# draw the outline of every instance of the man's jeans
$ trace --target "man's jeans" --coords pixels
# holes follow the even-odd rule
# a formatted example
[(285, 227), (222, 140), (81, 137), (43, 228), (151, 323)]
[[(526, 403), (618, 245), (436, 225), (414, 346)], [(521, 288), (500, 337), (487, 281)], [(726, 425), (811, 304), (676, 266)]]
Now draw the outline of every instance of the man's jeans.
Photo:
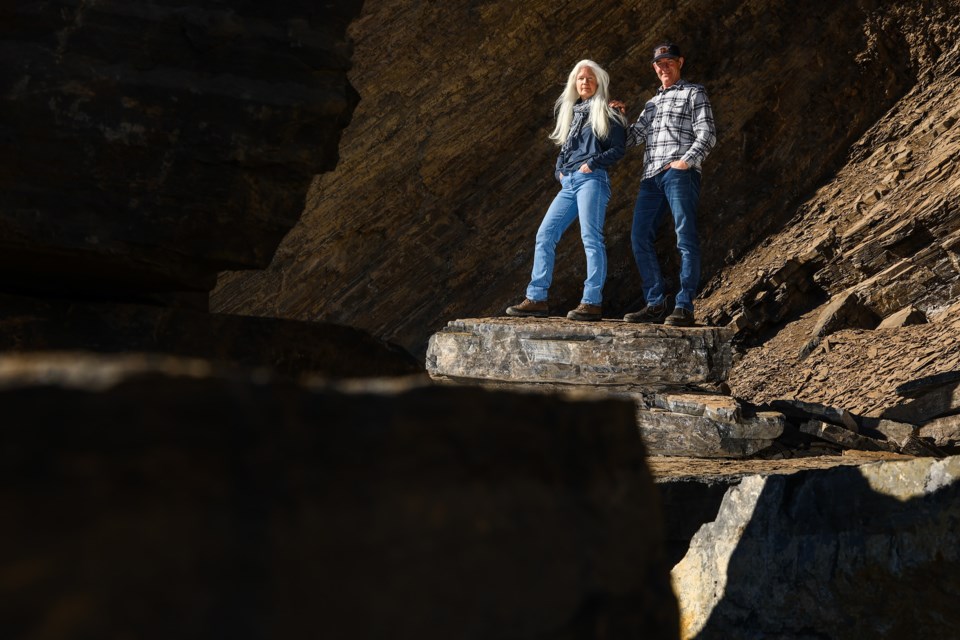
[(632, 230), (632, 245), (635, 259), (642, 280), (644, 297), (648, 305), (657, 305), (665, 300), (664, 283), (654, 247), (658, 227), (667, 208), (672, 212), (681, 260), (680, 289), (676, 296), (675, 306), (693, 311), (693, 300), (696, 295), (699, 282), (701, 254), (696, 226), (696, 215), (699, 198), (701, 176), (700, 171), (670, 169), (655, 176), (642, 181), (635, 206)]
[(527, 288), (526, 297), (535, 301), (546, 301), (552, 280), (555, 258), (555, 249), (562, 235), (575, 219), (579, 218), (582, 239), (586, 256), (587, 273), (581, 303), (601, 305), (603, 288), (607, 274), (607, 259), (603, 231), (606, 207), (611, 194), (608, 176), (606, 170), (598, 169), (590, 173), (575, 172), (560, 179), (562, 187), (547, 211), (537, 233), (531, 281)]

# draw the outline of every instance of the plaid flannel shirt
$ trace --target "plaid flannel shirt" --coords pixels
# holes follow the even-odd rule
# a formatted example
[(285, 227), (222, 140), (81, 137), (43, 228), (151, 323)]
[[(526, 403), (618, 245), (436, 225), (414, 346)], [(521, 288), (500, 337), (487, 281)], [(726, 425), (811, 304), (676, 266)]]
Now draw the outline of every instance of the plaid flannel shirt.
[(626, 143), (627, 148), (645, 143), (643, 180), (659, 174), (667, 164), (675, 160), (684, 160), (692, 169), (701, 170), (702, 162), (716, 142), (715, 124), (711, 106), (704, 86), (680, 80), (667, 89), (660, 87), (656, 95), (647, 102), (641, 115), (629, 128)]

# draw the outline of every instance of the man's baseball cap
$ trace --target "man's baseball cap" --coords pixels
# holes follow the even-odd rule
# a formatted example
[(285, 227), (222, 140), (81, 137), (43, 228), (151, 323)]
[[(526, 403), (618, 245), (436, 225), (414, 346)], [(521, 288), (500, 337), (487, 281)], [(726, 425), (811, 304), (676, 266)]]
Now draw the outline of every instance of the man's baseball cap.
[(654, 47), (652, 62), (655, 62), (663, 58), (681, 58), (681, 52), (679, 46), (673, 43), (665, 42), (666, 43), (661, 43)]

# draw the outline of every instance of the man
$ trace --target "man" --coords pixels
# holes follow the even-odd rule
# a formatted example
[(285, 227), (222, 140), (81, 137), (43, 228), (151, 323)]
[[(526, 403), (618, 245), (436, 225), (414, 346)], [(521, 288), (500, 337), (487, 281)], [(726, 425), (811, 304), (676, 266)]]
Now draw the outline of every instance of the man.
[[(675, 326), (690, 326), (694, 324), (694, 299), (700, 279), (700, 248), (696, 225), (696, 215), (699, 199), (702, 162), (716, 142), (715, 125), (711, 106), (704, 87), (680, 79), (684, 59), (677, 44), (665, 42), (654, 47), (652, 66), (662, 84), (656, 95), (647, 102), (642, 113), (628, 131), (626, 147), (645, 144), (644, 171), (635, 207), (631, 238), (635, 260), (641, 277), (646, 306), (637, 312), (625, 314), (624, 320), (630, 322), (664, 323)], [(667, 207), (673, 215), (681, 262), (680, 283), (673, 312), (669, 314), (668, 298), (654, 246), (658, 226)]]

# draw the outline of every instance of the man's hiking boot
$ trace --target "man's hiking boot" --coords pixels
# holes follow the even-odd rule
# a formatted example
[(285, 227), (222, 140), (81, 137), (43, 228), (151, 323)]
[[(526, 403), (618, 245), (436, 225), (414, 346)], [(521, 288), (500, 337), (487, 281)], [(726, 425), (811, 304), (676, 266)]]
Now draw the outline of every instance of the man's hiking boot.
[(535, 301), (525, 298), (522, 303), (509, 307), (505, 310), (507, 315), (518, 317), (547, 317), (549, 309), (547, 301)]
[(654, 305), (648, 305), (636, 312), (628, 313), (624, 316), (623, 320), (627, 322), (640, 323), (649, 323), (658, 324), (663, 323), (668, 314), (667, 300), (663, 300), (660, 304)]
[(694, 325), (694, 315), (693, 311), (678, 307), (674, 309), (673, 313), (664, 320), (665, 325), (681, 327), (689, 327)]
[(567, 317), (568, 319), (581, 321), (597, 321), (601, 319), (601, 313), (602, 309), (600, 305), (592, 305), (584, 303), (580, 303), (575, 309), (568, 312)]

